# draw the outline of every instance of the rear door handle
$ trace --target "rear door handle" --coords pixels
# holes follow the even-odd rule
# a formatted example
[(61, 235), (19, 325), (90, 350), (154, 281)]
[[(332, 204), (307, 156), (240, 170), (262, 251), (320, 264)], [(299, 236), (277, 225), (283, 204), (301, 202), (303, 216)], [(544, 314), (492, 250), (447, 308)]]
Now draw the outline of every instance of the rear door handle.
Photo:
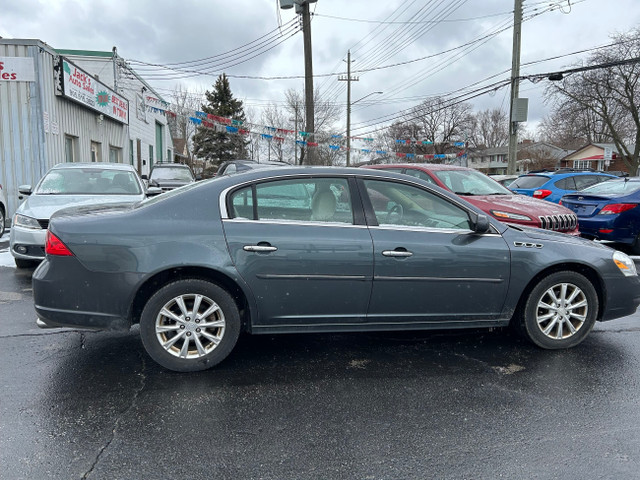
[(260, 253), (278, 251), (277, 247), (264, 245), (247, 245), (243, 247), (243, 250), (249, 252), (258, 252)]
[(382, 251), (382, 255), (384, 256), (391, 257), (409, 257), (413, 255), (413, 253), (409, 251), (405, 250), (399, 250), (395, 249), (397, 250), (388, 250)]

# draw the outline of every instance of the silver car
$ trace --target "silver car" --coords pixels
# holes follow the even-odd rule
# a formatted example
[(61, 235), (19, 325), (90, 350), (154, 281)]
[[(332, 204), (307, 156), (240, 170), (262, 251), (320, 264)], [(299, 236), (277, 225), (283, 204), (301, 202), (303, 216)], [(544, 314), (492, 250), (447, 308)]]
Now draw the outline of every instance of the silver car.
[(10, 236), (10, 250), (19, 269), (33, 266), (45, 258), (45, 237), (50, 217), (55, 212), (63, 208), (93, 204), (118, 203), (132, 203), (145, 199), (145, 189), (139, 176), (132, 166), (123, 164), (91, 163), (62, 163), (55, 166), (48, 171), (33, 190), (31, 185), (23, 185), (18, 188), (20, 194), (29, 196), (19, 207), (14, 216)]
[(0, 183), (0, 237), (2, 237), (4, 233), (5, 229), (6, 218), (7, 210), (7, 204), (5, 196), (2, 185)]

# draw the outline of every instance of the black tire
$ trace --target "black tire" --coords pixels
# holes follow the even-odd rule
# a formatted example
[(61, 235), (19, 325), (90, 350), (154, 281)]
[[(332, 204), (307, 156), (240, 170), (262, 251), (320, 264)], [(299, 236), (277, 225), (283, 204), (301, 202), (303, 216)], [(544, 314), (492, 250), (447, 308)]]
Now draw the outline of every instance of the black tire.
[[(205, 280), (193, 279), (184, 279), (166, 285), (157, 291), (148, 301), (144, 307), (140, 321), (140, 329), (141, 339), (145, 349), (152, 359), (167, 369), (179, 372), (201, 371), (215, 366), (227, 357), (234, 347), (238, 339), (241, 327), (239, 312), (236, 304), (230, 294), (220, 287)], [(199, 317), (198, 314), (206, 314), (209, 310), (213, 310), (205, 317)], [(161, 314), (167, 310), (174, 315)], [(197, 310), (194, 316), (194, 306)]]
[(631, 245), (630, 248), (629, 253), (633, 255), (640, 255), (640, 235), (638, 235), (635, 240)]
[(541, 280), (528, 295), (520, 320), (523, 332), (528, 339), (539, 347), (546, 349), (562, 349), (576, 346), (584, 340), (595, 324), (599, 306), (598, 296), (592, 283), (585, 277), (578, 273), (570, 271), (564, 271), (551, 274)]
[(30, 268), (34, 268), (41, 262), (33, 260), (25, 259), (14, 258), (15, 262), (17, 268), (21, 269)]
[(0, 207), (0, 238), (2, 237), (5, 231), (5, 220), (6, 222), (5, 214), (1, 206)]

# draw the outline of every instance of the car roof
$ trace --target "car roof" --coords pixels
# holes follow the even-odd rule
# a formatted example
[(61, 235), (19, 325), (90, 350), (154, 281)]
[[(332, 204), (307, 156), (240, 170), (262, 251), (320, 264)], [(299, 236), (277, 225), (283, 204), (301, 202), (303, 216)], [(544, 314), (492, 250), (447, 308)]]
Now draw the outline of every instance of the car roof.
[(184, 168), (189, 169), (191, 168), (187, 165), (183, 164), (165, 163), (158, 163), (160, 164), (155, 164), (152, 168), (152, 169), (161, 168)]
[(103, 162), (68, 162), (66, 163), (59, 163), (53, 166), (52, 169), (69, 168), (76, 168), (80, 169), (91, 168), (111, 169), (116, 170), (128, 170), (135, 171), (132, 165), (126, 164)]
[(475, 170), (471, 168), (455, 165), (445, 164), (417, 163), (406, 163), (402, 164), (394, 164), (366, 165), (362, 167), (368, 168), (372, 168), (383, 167), (379, 169), (390, 168), (415, 168), (417, 167), (421, 169), (434, 171), (439, 170), (460, 170), (462, 171)]

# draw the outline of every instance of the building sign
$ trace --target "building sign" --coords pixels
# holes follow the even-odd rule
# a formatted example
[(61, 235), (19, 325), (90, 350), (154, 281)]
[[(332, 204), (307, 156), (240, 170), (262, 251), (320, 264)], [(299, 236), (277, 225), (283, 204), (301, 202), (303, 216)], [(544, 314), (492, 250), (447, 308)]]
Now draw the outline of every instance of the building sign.
[(108, 117), (120, 122), (127, 124), (129, 123), (129, 103), (127, 99), (118, 94), (86, 72), (65, 58), (60, 57), (60, 62), (57, 74), (60, 74), (61, 84), (61, 94), (66, 97)]
[(0, 57), (0, 81), (16, 81), (35, 82), (35, 72), (33, 58), (27, 57)]

